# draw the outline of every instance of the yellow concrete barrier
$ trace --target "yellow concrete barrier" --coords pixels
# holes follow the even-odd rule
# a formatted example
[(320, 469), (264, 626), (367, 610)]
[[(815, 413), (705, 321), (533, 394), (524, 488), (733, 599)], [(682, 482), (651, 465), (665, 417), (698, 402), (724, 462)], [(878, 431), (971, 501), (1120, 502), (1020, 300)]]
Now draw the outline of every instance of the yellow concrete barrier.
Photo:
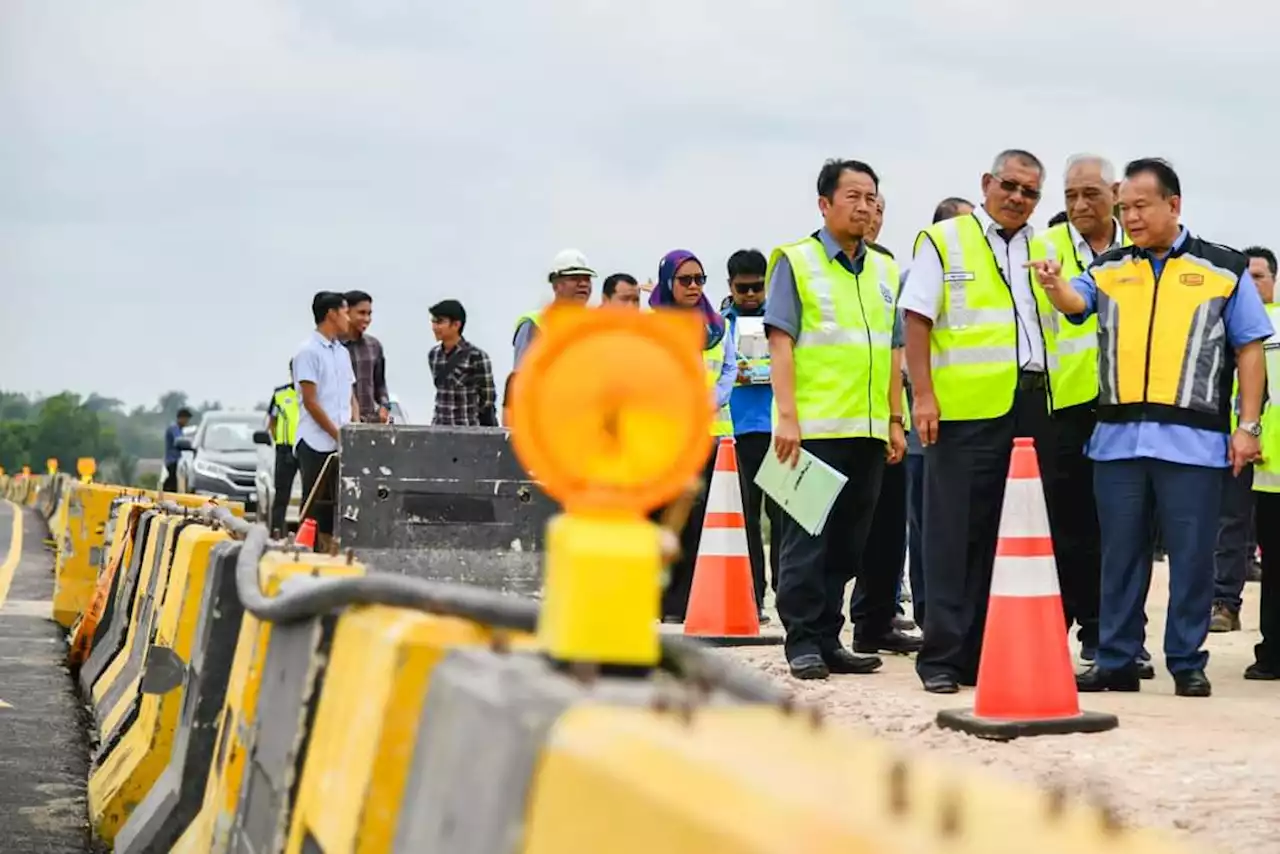
[[(494, 643), (495, 636), (490, 629), (464, 620), (387, 607), (359, 607), (347, 612), (339, 621), (302, 776), (286, 851), (290, 854), (307, 854), (317, 846), (327, 854), (390, 851), (400, 816), (404, 791), (416, 744), (421, 712), (433, 671), (449, 649)], [(532, 650), (536, 642), (530, 634), (496, 638), (498, 642)]]
[(60, 543), (55, 565), (55, 587), (53, 599), (53, 617), (61, 626), (70, 628), (87, 607), (95, 589), (99, 572), (104, 564), (103, 550), (108, 536), (107, 525), (113, 503), (120, 495), (120, 490), (110, 486), (69, 482), (58, 513), (67, 515), (66, 531), (55, 540)]
[[(286, 626), (263, 622), (245, 612), (237, 640), (223, 705), (219, 711), (216, 741), (198, 809), (170, 850), (176, 854), (192, 854), (265, 849), (249, 839), (273, 838), (273, 850), (283, 844), (289, 827), (273, 809), (271, 783), (281, 783), (272, 773), (298, 774), (301, 767), (295, 767), (304, 733), (303, 721), (314, 699), (320, 650), (327, 654), (329, 645), (319, 619)], [(288, 578), (313, 575), (329, 577), (358, 576), (366, 571), (362, 565), (326, 556), (268, 551), (260, 563), (260, 586), (269, 595), (275, 595)]]

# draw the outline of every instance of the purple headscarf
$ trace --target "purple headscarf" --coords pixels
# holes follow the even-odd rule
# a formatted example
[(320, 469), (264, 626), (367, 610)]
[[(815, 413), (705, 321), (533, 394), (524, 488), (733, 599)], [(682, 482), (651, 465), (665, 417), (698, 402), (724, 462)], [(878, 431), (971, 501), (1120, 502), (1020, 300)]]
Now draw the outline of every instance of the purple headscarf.
[[(649, 303), (650, 307), (678, 307), (673, 294), (673, 283), (676, 271), (687, 261), (694, 261), (703, 266), (698, 258), (688, 250), (679, 249), (671, 251), (664, 255), (659, 264), (658, 281), (650, 296)], [(704, 350), (716, 345), (725, 335), (725, 324), (723, 316), (713, 307), (704, 292), (700, 297), (698, 307), (702, 313), (706, 329), (706, 340)]]

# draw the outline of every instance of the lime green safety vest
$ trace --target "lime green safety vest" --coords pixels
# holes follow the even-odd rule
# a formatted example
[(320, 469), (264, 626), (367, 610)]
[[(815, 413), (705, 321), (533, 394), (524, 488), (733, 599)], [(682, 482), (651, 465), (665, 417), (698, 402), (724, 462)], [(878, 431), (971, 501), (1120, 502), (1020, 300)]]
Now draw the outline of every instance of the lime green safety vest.
[[(1280, 332), (1274, 332), (1264, 343), (1264, 351), (1266, 360), (1267, 400), (1261, 419), (1262, 433), (1260, 439), (1263, 461), (1254, 463), (1253, 490), (1263, 492), (1280, 492)], [(1267, 304), (1266, 309), (1274, 330), (1280, 330), (1280, 304)]]
[[(866, 251), (862, 275), (853, 275), (837, 261), (829, 259), (821, 242), (814, 236), (773, 250), (767, 276), (784, 255), (791, 265), (801, 306), (799, 334), (794, 348), (796, 410), (801, 436), (806, 439), (868, 437), (887, 441), (889, 429), (889, 388), (893, 318), (892, 300), (885, 297), (896, 294), (896, 277), (891, 282), (889, 258), (875, 251)], [(776, 399), (772, 415), (777, 423)]]
[(296, 443), (296, 437), (300, 411), (300, 405), (297, 392), (293, 386), (282, 386), (276, 390), (273, 396), (273, 402), (278, 413), (276, 419), (274, 441), (276, 445), (286, 445), (292, 448)]
[[(1054, 307), (1040, 287), (1033, 285), (1032, 290), (1035, 297), (1044, 340), (1049, 378), (1049, 403), (1054, 411), (1096, 400), (1098, 390), (1097, 316), (1091, 316), (1079, 325), (1070, 322)], [(1041, 260), (1049, 257), (1048, 247), (1052, 246), (1057, 258), (1062, 264), (1061, 278), (1068, 281), (1080, 275), (1087, 267), (1080, 258), (1068, 224), (1064, 223), (1049, 229), (1033, 238), (1030, 245), (1030, 259)], [(1132, 242), (1121, 228), (1121, 245), (1127, 246)]]
[[(714, 346), (703, 351), (703, 355), (708, 385), (714, 399), (716, 386), (721, 374), (725, 355), (725, 346), (723, 336)], [(720, 437), (734, 435), (730, 407), (726, 405), (718, 409), (710, 431), (712, 436)]]
[[(897, 301), (900, 294), (901, 280), (901, 271), (894, 258), (885, 253), (879, 253), (887, 267), (885, 275), (888, 279), (887, 287), (882, 287), (882, 295), (885, 299), (892, 313), (891, 322), (896, 318), (897, 306)], [(910, 428), (909, 406), (904, 377), (901, 408), (904, 431), (909, 432)], [(868, 247), (870, 251), (879, 251)]]
[(1006, 284), (977, 218), (971, 214), (941, 221), (919, 233), (914, 249), (919, 252), (922, 241), (931, 240), (939, 253), (943, 272), (941, 309), (931, 329), (931, 373), (941, 421), (961, 421), (997, 418), (1011, 411), (1019, 373), (1017, 321), (1012, 293)]
[(523, 324), (527, 321), (533, 322), (535, 329), (540, 328), (542, 310), (526, 312), (518, 317), (513, 332), (513, 346), (515, 342), (515, 335)]

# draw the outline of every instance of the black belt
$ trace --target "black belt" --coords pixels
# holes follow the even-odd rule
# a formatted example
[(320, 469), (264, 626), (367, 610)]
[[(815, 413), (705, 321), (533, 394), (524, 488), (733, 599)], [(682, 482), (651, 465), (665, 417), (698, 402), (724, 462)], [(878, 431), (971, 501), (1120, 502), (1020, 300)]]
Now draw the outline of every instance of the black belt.
[(1044, 372), (1039, 372), (1024, 370), (1020, 370), (1018, 380), (1018, 390), (1030, 390), (1034, 389), (1047, 388), (1048, 383), (1047, 374)]

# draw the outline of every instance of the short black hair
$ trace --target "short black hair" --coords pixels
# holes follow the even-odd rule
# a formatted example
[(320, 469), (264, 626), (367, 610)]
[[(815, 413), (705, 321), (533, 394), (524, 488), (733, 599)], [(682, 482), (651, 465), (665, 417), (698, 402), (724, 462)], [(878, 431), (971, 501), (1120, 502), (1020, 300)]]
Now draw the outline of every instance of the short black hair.
[(334, 310), (339, 310), (346, 305), (346, 297), (341, 293), (330, 291), (320, 291), (313, 296), (312, 307), (313, 316), (316, 326), (323, 322), (329, 311)]
[(344, 294), (345, 301), (350, 308), (361, 303), (366, 302), (372, 303), (373, 299), (369, 293), (361, 290), (351, 290)]
[(1171, 164), (1166, 159), (1155, 157), (1134, 159), (1125, 166), (1124, 175), (1125, 179), (1132, 179), (1141, 174), (1147, 173), (1155, 176), (1162, 198), (1168, 198), (1175, 196), (1181, 196), (1181, 186), (1179, 177)]
[(944, 220), (956, 217), (961, 207), (966, 206), (972, 208), (975, 206), (969, 200), (956, 196), (944, 198), (936, 207), (933, 216), (932, 222), (935, 224)]
[(460, 333), (466, 326), (466, 312), (461, 302), (455, 299), (445, 299), (430, 307), (429, 311), (432, 317), (447, 320), (458, 322)]
[(1270, 249), (1260, 246), (1250, 246), (1242, 250), (1247, 258), (1260, 258), (1265, 260), (1273, 277), (1277, 275), (1278, 270), (1277, 265), (1277, 257)]
[(611, 297), (615, 294), (618, 283), (624, 283), (636, 286), (638, 287), (638, 281), (630, 274), (623, 272), (619, 272), (610, 275), (604, 279), (602, 286), (602, 292), (605, 297)]
[(825, 161), (817, 178), (817, 190), (819, 195), (829, 200), (833, 198), (841, 176), (845, 171), (849, 171), (864, 174), (871, 178), (878, 192), (880, 179), (872, 167), (863, 161), (848, 159), (832, 159)]
[(1059, 225), (1067, 223), (1069, 219), (1067, 212), (1065, 210), (1057, 213), (1048, 221), (1048, 227), (1052, 228)]
[(753, 276), (757, 275), (761, 276), (765, 275), (767, 268), (767, 260), (760, 250), (752, 248), (736, 250), (729, 258), (727, 262), (727, 271), (729, 279), (733, 279), (737, 277), (746, 275)]
[(176, 413), (175, 418), (188, 418), (188, 419), (192, 417), (192, 413), (190, 409), (186, 407), (180, 407)]

